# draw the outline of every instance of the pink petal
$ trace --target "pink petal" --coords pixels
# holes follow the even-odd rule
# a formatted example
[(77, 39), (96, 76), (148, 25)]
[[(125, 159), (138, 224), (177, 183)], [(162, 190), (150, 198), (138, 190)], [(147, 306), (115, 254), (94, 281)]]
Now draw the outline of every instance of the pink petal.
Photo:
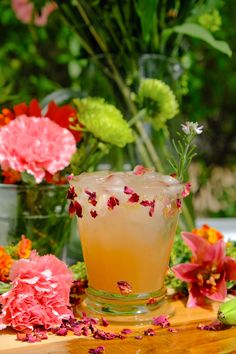
[(34, 22), (36, 26), (43, 26), (47, 24), (48, 17), (57, 7), (58, 6), (54, 3), (48, 3), (42, 8), (41, 13), (40, 15), (36, 17)]
[(198, 285), (192, 284), (189, 290), (189, 295), (187, 305), (188, 308), (191, 308), (204, 305), (205, 303), (205, 296), (200, 293)]
[(136, 165), (133, 171), (133, 173), (136, 175), (143, 175), (148, 169), (141, 165)]
[(214, 255), (214, 249), (212, 244), (209, 244), (209, 242), (203, 238), (193, 233), (187, 232), (182, 232), (181, 234), (183, 239), (186, 244), (190, 249), (192, 252), (196, 262), (212, 262), (212, 259)]
[(66, 129), (59, 126), (48, 118), (42, 117), (29, 117), (22, 114), (5, 126), (0, 129), (0, 164), (3, 169), (6, 165), (12, 169), (21, 172), (26, 171), (34, 176), (37, 183), (40, 183), (43, 179), (46, 171), (52, 175), (68, 166), (71, 160), (72, 156), (76, 150), (76, 142), (74, 136)]
[(139, 202), (139, 198), (140, 198), (138, 194), (135, 193), (134, 192), (128, 200), (130, 203), (135, 203)]
[(124, 189), (124, 193), (127, 194), (133, 194), (134, 192), (135, 191), (131, 188), (127, 186), (125, 186)]
[(224, 263), (225, 259), (225, 249), (226, 245), (224, 240), (222, 239), (218, 241), (214, 244), (211, 244), (211, 249), (213, 249), (211, 262), (214, 264), (217, 264), (219, 269), (223, 268)]
[(225, 265), (224, 263), (226, 275), (226, 280), (236, 280), (236, 260), (230, 257), (225, 257)]
[(172, 268), (173, 271), (176, 277), (184, 281), (189, 282), (196, 282), (196, 275), (197, 271), (202, 267), (198, 264), (192, 263), (182, 263), (184, 264), (179, 264), (173, 267)]

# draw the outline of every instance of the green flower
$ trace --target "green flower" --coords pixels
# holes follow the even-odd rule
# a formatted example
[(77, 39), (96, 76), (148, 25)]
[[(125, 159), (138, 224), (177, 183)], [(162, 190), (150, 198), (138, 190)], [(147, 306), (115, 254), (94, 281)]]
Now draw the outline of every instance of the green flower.
[(132, 131), (128, 124), (123, 117), (120, 111), (114, 106), (105, 102), (102, 98), (88, 98), (80, 99), (75, 99), (74, 102), (78, 110), (79, 116), (79, 121), (83, 124), (87, 131), (91, 132), (95, 137), (107, 143), (113, 144), (121, 148), (125, 146), (125, 145), (134, 141), (134, 139)]
[(175, 96), (173, 92), (167, 84), (159, 80), (155, 79), (145, 79), (141, 81), (138, 95), (142, 108), (146, 108), (146, 118), (152, 121), (154, 128), (158, 130), (164, 128), (166, 121), (174, 117), (178, 112), (178, 103)]
[(211, 32), (215, 32), (219, 30), (221, 26), (222, 22), (221, 17), (218, 10), (216, 9), (213, 10), (213, 11), (209, 13), (205, 13), (201, 14), (198, 18), (198, 23), (203, 27)]
[(73, 272), (74, 280), (86, 280), (87, 278), (87, 273), (85, 263), (83, 262), (78, 261), (77, 263), (69, 267), (69, 269)]

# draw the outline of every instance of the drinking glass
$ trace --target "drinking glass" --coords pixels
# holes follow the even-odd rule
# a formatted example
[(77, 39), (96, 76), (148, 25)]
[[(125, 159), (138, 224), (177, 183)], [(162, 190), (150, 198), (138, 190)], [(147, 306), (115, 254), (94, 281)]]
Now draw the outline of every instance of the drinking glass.
[(137, 169), (133, 172), (118, 172), (102, 171), (82, 174), (73, 178), (70, 185), (75, 189), (76, 196), (74, 202), (80, 210), (78, 224), (84, 259), (87, 268), (88, 284), (84, 305), (90, 313), (109, 317), (112, 321), (142, 323), (149, 322), (153, 316), (160, 314), (170, 314), (174, 311), (172, 307), (166, 300), (166, 289), (164, 285), (164, 280), (168, 267), (169, 259), (178, 220), (184, 186), (171, 176), (164, 176), (152, 170), (141, 170)]

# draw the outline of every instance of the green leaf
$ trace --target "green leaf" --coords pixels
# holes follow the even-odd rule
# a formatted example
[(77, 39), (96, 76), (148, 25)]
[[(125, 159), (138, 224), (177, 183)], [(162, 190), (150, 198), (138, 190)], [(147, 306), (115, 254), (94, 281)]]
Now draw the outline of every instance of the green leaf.
[(157, 7), (159, 0), (137, 0), (136, 7), (137, 5), (137, 11), (139, 15), (141, 21), (141, 25), (143, 34), (144, 42), (148, 42), (150, 38), (150, 34), (156, 19), (157, 11)]
[(36, 181), (33, 175), (28, 173), (29, 172), (23, 171), (25, 172), (21, 172), (21, 176), (24, 183), (31, 185), (35, 185), (36, 183)]
[(229, 57), (232, 56), (232, 52), (228, 44), (224, 41), (216, 40), (209, 31), (200, 26), (200, 25), (192, 23), (184, 23), (184, 24), (177, 26), (173, 27), (172, 29), (174, 32), (190, 36), (191, 37), (197, 38), (203, 41), (204, 41), (219, 51), (229, 56)]
[(12, 286), (11, 285), (10, 283), (7, 283), (0, 281), (0, 294), (3, 294), (10, 290)]

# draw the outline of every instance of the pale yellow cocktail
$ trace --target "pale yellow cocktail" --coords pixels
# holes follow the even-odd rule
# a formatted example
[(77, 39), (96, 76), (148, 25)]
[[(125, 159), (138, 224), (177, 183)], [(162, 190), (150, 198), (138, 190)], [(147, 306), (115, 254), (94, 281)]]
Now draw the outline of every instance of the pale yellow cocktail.
[(87, 304), (92, 310), (118, 316), (143, 314), (159, 306), (165, 296), (164, 278), (166, 274), (172, 245), (177, 225), (181, 201), (184, 186), (175, 179), (169, 176), (163, 176), (151, 170), (140, 169), (133, 172), (103, 172), (85, 173), (73, 178), (71, 184), (75, 189), (77, 196), (75, 200), (81, 205), (82, 209), (79, 221), (79, 230), (89, 283)]

